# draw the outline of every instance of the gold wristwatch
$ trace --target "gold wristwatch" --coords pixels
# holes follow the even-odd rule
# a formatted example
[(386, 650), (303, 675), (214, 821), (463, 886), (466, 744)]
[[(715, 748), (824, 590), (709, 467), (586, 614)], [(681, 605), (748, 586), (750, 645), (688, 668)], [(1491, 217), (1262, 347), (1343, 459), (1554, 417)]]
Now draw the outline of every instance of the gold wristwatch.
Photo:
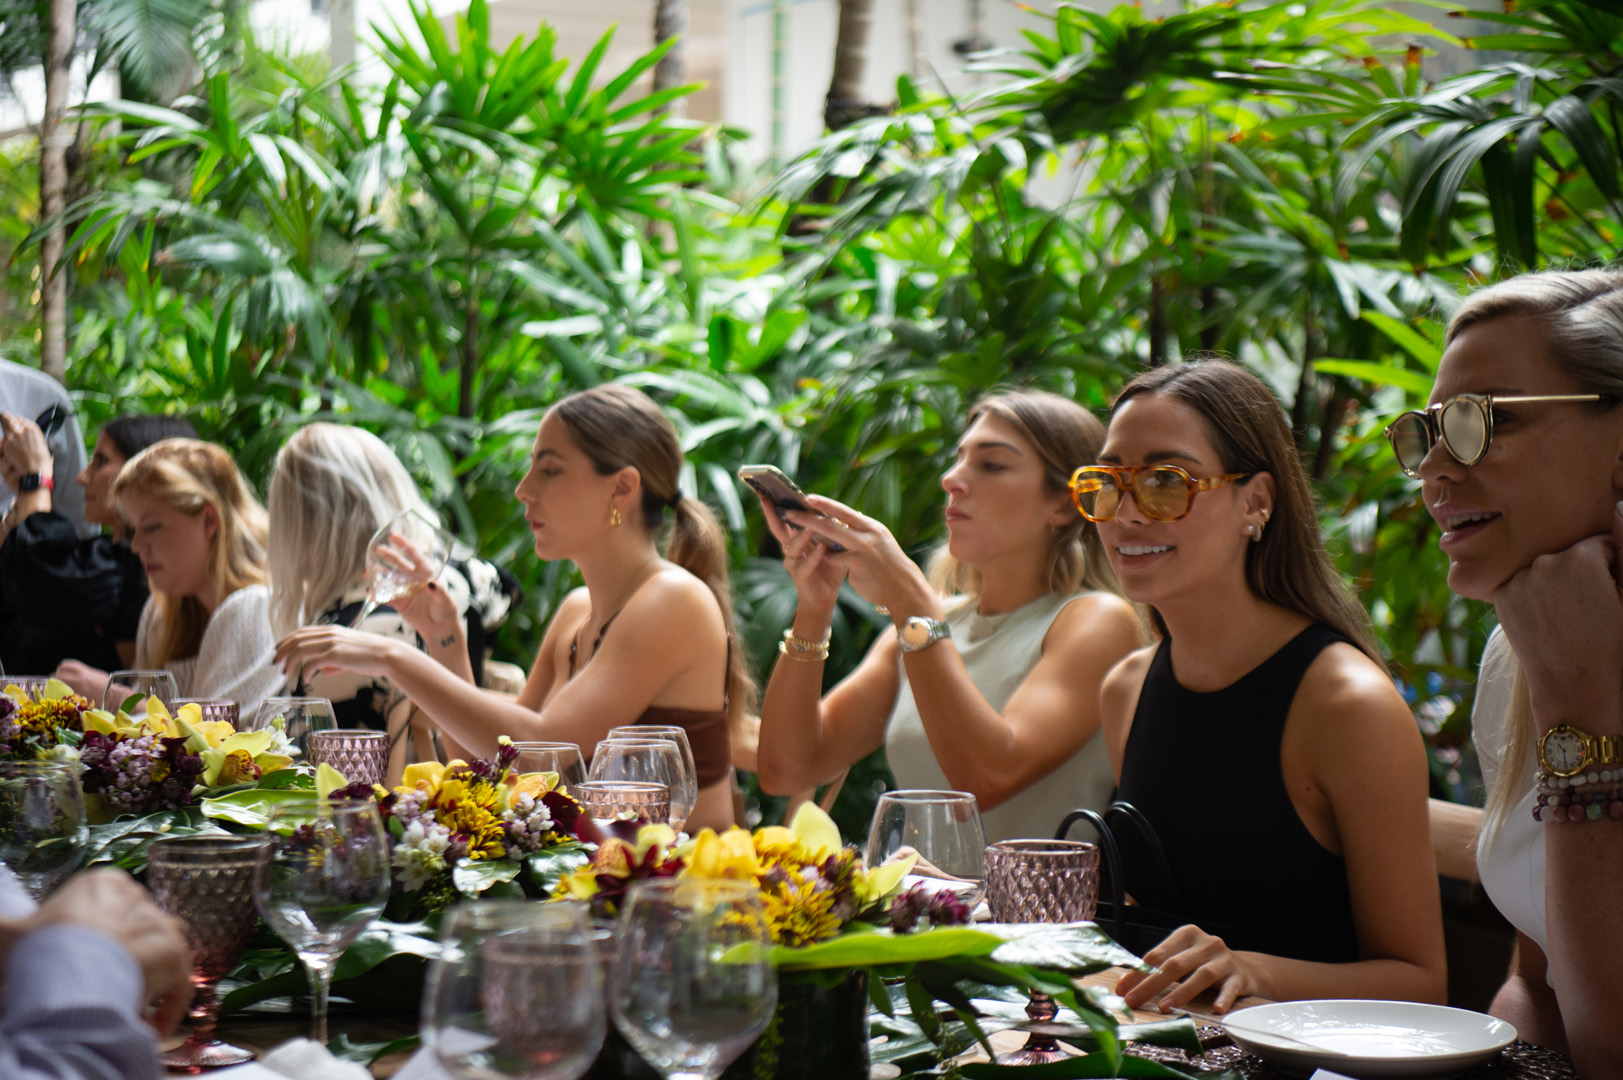
[(1550, 774), (1561, 777), (1571, 777), (1598, 765), (1603, 767), (1617, 765), (1620, 760), (1620, 737), (1615, 735), (1594, 735), (1561, 722), (1539, 738), (1538, 753), (1540, 767)]

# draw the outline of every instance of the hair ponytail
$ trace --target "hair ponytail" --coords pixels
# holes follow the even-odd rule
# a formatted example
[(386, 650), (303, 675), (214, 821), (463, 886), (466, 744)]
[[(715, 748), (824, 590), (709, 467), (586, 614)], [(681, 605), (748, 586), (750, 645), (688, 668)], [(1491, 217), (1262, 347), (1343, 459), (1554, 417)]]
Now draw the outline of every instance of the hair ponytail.
[(673, 510), (673, 523), (665, 557), (707, 584), (718, 602), (730, 643), (727, 679), (728, 720), (734, 738), (742, 736), (744, 718), (754, 710), (756, 690), (736, 631), (730, 592), (725, 534), (711, 511), (701, 500), (681, 494), (679, 482), (683, 459), (680, 441), (670, 420), (648, 396), (627, 385), (606, 384), (565, 397), (548, 410), (568, 427), (575, 442), (603, 476), (631, 466), (638, 471), (641, 486), (640, 513), (642, 526), (651, 534), (663, 528), (666, 508)]

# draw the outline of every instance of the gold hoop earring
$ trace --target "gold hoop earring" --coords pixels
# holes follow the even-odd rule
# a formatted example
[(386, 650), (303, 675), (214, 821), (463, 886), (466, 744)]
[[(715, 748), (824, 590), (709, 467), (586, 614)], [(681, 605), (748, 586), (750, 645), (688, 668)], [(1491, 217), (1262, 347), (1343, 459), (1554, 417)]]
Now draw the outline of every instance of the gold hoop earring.
[(1250, 527), (1251, 537), (1254, 542), (1260, 542), (1263, 536), (1265, 525), (1265, 521), (1264, 524), (1257, 525)]
[(611, 508), (610, 521), (611, 527), (619, 527), (622, 523), (623, 519), (620, 510), (616, 507)]

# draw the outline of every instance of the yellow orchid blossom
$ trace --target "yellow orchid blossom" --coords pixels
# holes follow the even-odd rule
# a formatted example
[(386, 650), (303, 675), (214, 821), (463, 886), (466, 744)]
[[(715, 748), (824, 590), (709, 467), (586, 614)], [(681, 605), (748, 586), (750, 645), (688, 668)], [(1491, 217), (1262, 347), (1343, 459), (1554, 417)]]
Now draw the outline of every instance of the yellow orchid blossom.
[[(292, 758), (265, 752), (274, 740), (274, 733), (268, 729), (255, 732), (234, 732), (217, 744), (199, 752), (204, 764), (202, 783), (210, 787), (256, 779), (262, 775), (291, 765)], [(251, 765), (257, 769), (257, 774), (246, 766)]]
[(813, 802), (808, 801), (800, 806), (790, 823), (788, 831), (802, 846), (811, 857), (819, 861), (841, 852), (843, 845), (838, 828), (829, 816)]
[(316, 787), (318, 798), (324, 800), (330, 798), (333, 792), (347, 786), (348, 782), (342, 773), (324, 762), (318, 766), (316, 774)]
[(917, 859), (916, 853), (894, 862), (888, 863), (862, 874), (857, 875), (855, 882), (859, 903), (866, 904), (881, 899), (897, 888), (905, 875), (911, 871)]
[(734, 826), (719, 836), (709, 828), (703, 829), (694, 841), (683, 876), (753, 880), (761, 871), (753, 837), (746, 830)]
[(458, 759), (449, 765), (435, 761), (417, 763), (406, 767), (403, 773), (401, 786), (407, 789), (423, 789), (431, 796), (438, 791), (445, 772), (453, 765), (465, 764)]

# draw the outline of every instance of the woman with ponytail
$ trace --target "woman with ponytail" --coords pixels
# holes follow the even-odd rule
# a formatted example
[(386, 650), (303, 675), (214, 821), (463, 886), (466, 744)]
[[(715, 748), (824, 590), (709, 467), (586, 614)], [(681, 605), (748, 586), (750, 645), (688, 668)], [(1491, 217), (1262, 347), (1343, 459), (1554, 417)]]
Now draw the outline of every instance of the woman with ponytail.
[[(674, 427), (649, 397), (626, 386), (606, 385), (571, 395), (549, 409), (540, 426), (528, 472), (516, 489), (541, 559), (568, 559), (579, 568), (586, 585), (567, 596), (552, 620), (525, 686), (515, 702), (478, 691), (465, 672), (444, 666), (413, 647), (334, 626), (299, 629), (278, 643), (277, 658), (286, 668), (325, 673), (344, 670), (387, 679), (430, 715), (450, 740), (476, 754), (493, 754), (499, 737), (575, 742), (588, 752), (615, 726), (676, 724), (687, 730), (701, 787), (689, 828), (732, 824), (731, 738), (753, 706), (753, 688), (734, 634), (723, 532), (706, 506), (678, 490), (683, 457)], [(673, 525), (663, 557), (657, 542), (668, 515)]]

